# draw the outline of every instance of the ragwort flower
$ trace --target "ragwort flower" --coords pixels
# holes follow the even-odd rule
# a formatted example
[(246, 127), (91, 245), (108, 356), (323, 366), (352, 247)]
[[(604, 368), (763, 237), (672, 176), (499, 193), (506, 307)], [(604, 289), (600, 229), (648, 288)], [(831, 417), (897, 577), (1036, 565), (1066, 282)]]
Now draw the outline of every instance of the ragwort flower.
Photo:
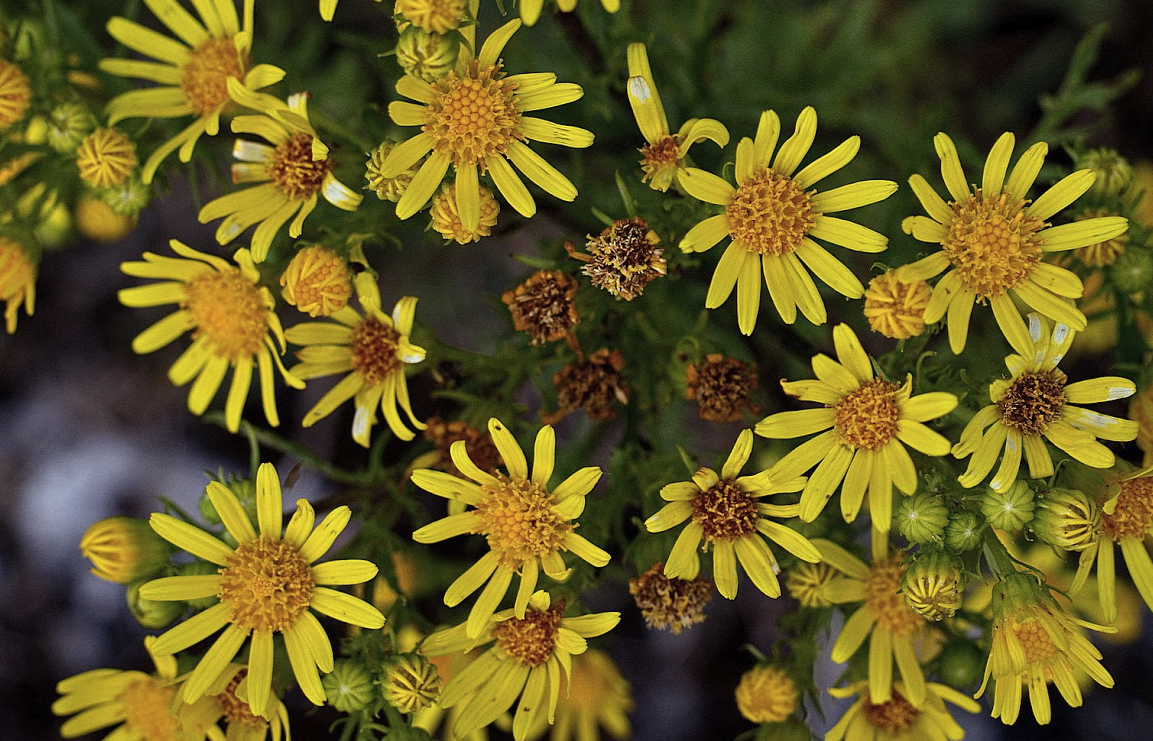
[(555, 721), (550, 732), (545, 713), (538, 716), (537, 727), (530, 730), (525, 741), (533, 741), (544, 736), (548, 732), (549, 741), (597, 741), (602, 738), (601, 729), (614, 739), (623, 740), (630, 737), (632, 729), (627, 714), (635, 708), (629, 683), (623, 678), (611, 657), (603, 651), (591, 649), (573, 656), (571, 672), (557, 703)]
[(867, 682), (858, 682), (844, 688), (830, 688), (829, 693), (837, 698), (858, 697), (825, 736), (825, 741), (921, 741), (925, 739), (960, 741), (964, 736), (964, 729), (953, 718), (944, 700), (973, 714), (981, 708), (973, 699), (948, 686), (937, 683), (927, 683), (925, 701), (920, 707), (915, 707), (904, 697), (907, 690), (902, 682), (895, 682), (892, 697), (884, 702), (877, 702), (870, 699)]
[(934, 140), (945, 185), (953, 200), (946, 203), (920, 174), (914, 174), (908, 182), (929, 216), (910, 216), (901, 224), (904, 231), (920, 241), (939, 244), (942, 249), (897, 270), (897, 278), (908, 283), (928, 279), (950, 269), (935, 286), (923, 320), (931, 324), (948, 315), (949, 342), (954, 354), (964, 350), (973, 303), (990, 303), (998, 325), (1015, 351), (1027, 357), (1031, 352), (1028, 331), (1011, 299), (1015, 296), (1041, 314), (1080, 331), (1086, 327), (1086, 318), (1070, 300), (1082, 296), (1082, 282), (1074, 273), (1042, 260), (1044, 253), (1069, 250), (1109, 240), (1128, 229), (1124, 217), (1092, 218), (1054, 227), (1047, 221), (1086, 192), (1096, 179), (1092, 170), (1081, 170), (1067, 176), (1031, 203), (1026, 197), (1041, 168), (1049, 146), (1044, 141), (1033, 145), (1023, 154), (1005, 179), (1015, 140), (1007, 131), (993, 146), (984, 165), (981, 185), (969, 188), (953, 141), (942, 132)]
[(308, 118), (306, 92), (290, 96), (286, 104), (271, 96), (247, 91), (234, 81), (229, 81), (229, 90), (236, 100), (263, 114), (239, 116), (232, 121), (232, 132), (255, 134), (265, 138), (269, 145), (237, 138), (233, 152), (238, 161), (232, 167), (233, 183), (255, 183), (259, 185), (224, 195), (206, 204), (197, 215), (201, 224), (224, 217), (215, 235), (219, 244), (227, 244), (252, 225), (258, 224), (252, 238), (251, 250), (254, 261), (261, 262), (266, 259), (273, 237), (291, 217), (288, 233), (293, 238), (301, 236), (304, 221), (314, 209), (321, 194), (331, 204), (347, 211), (354, 211), (364, 198), (335, 178), (328, 147), (320, 141)]
[(543, 426), (536, 437), (531, 478), (525, 455), (515, 438), (497, 418), (489, 419), (489, 432), (508, 470), (508, 474), (483, 472), (469, 457), (463, 440), (455, 442), (449, 450), (454, 463), (468, 480), (426, 468), (412, 472), (412, 483), (434, 494), (471, 505), (473, 509), (438, 520), (413, 532), (413, 539), (422, 543), (438, 542), (454, 536), (471, 533), (485, 536), (491, 549), (448, 587), (443, 600), (451, 608), (485, 585), (466, 622), (469, 637), (479, 637), (509, 588), (513, 575), (519, 573), (520, 581), (513, 611), (518, 618), (523, 618), (541, 571), (554, 580), (565, 580), (570, 573), (560, 553), (567, 550), (596, 567), (607, 565), (610, 555), (575, 532), (577, 519), (584, 510), (585, 498), (602, 475), (596, 466), (580, 469), (550, 491), (547, 485), (553, 474), (556, 438), (552, 426)]
[(718, 120), (692, 118), (685, 122), (675, 135), (671, 134), (666, 115), (658, 93), (649, 63), (644, 43), (631, 43), (627, 49), (629, 77), (626, 89), (631, 107), (641, 132), (647, 143), (641, 150), (642, 156), (641, 165), (644, 175), (641, 182), (648, 182), (652, 189), (665, 193), (675, 180), (679, 182), (686, 172), (688, 151), (693, 144), (708, 139), (723, 147), (728, 144), (730, 137), (728, 130)]
[[(248, 666), (231, 662), (210, 686), (204, 697), (197, 701), (193, 706), (199, 709), (194, 718), (186, 718), (184, 724), (184, 741), (265, 741), (270, 730), (273, 740), (290, 739), (288, 714), (286, 706), (271, 688), (263, 714), (254, 713), (248, 701)], [(176, 703), (184, 703), (185, 684), (181, 684), (176, 695)], [(220, 721), (224, 721), (226, 728), (222, 731), (219, 727)], [(150, 738), (144, 741), (154, 741)]]
[(784, 323), (793, 324), (798, 309), (813, 324), (823, 324), (827, 318), (826, 308), (809, 271), (844, 297), (861, 298), (865, 288), (849, 269), (813, 240), (820, 239), (852, 250), (873, 253), (885, 250), (889, 241), (884, 235), (855, 223), (827, 215), (882, 201), (898, 189), (895, 182), (884, 180), (859, 181), (819, 194), (810, 187), (850, 163), (860, 148), (860, 137), (852, 136), (834, 150), (796, 171), (815, 139), (817, 118), (813, 107), (806, 107), (798, 118), (795, 132), (772, 157), (780, 134), (780, 121), (775, 111), (762, 112), (755, 139), (743, 138), (738, 144), (735, 169), (736, 187), (719, 177), (698, 168), (687, 168), (678, 181), (687, 193), (700, 201), (725, 207), (725, 211), (696, 224), (679, 243), (685, 252), (705, 252), (726, 238), (731, 240), (715, 270), (706, 299), (706, 308), (713, 309), (725, 303), (736, 286), (738, 322), (742, 333), (752, 334), (759, 308), (761, 274), (774, 304)]
[(395, 177), (431, 152), (397, 203), (396, 215), (403, 220), (421, 210), (440, 185), (451, 164), (455, 173), (457, 212), (464, 230), (477, 231), (481, 213), (479, 176), (488, 173), (500, 194), (523, 216), (530, 217), (537, 211), (533, 198), (509, 162), (545, 191), (565, 201), (573, 201), (578, 193), (573, 183), (524, 143), (529, 140), (580, 148), (591, 146), (594, 135), (585, 129), (558, 124), (524, 114), (576, 101), (584, 91), (574, 83), (557, 83), (552, 73), (537, 73), (506, 76), (500, 58), (501, 51), (522, 22), (513, 19), (490, 35), (475, 58), (468, 47), (462, 46), (456, 69), (432, 84), (407, 75), (397, 82), (397, 93), (418, 102), (393, 101), (388, 108), (393, 121), (399, 126), (421, 126), (421, 132), (394, 148), (379, 170), (382, 177)]
[(423, 361), (426, 350), (411, 343), (410, 336), (414, 325), (416, 297), (404, 297), (395, 305), (391, 317), (382, 311), (379, 290), (373, 276), (365, 271), (356, 278), (357, 293), (364, 315), (347, 306), (334, 313), (331, 322), (311, 322), (295, 325), (284, 333), (289, 342), (303, 347), (297, 354), (302, 362), (293, 367), (293, 374), (304, 380), (339, 373), (348, 374), (322, 397), (304, 417), (302, 424), (306, 428), (327, 416), (346, 401), (353, 398), (356, 409), (352, 429), (353, 440), (365, 447), (369, 446), (372, 427), (377, 420), (376, 409), (380, 408), (391, 431), (401, 440), (412, 440), (416, 434), (401, 420), (398, 409), (403, 409), (412, 427), (420, 431), (425, 428), (412, 411), (404, 369), (405, 365)]
[(1046, 439), (1076, 460), (1095, 468), (1108, 468), (1115, 463), (1115, 454), (1096, 440), (1127, 441), (1137, 437), (1137, 423), (1077, 407), (1071, 404), (1103, 402), (1127, 397), (1135, 393), (1135, 383), (1124, 378), (1111, 376), (1067, 384), (1068, 378), (1057, 366), (1071, 344), (1075, 333), (1063, 323), (1052, 326), (1036, 312), (1029, 315), (1027, 351), (1006, 357), (1006, 364), (1012, 374), (1011, 379), (994, 381), (989, 388), (991, 404), (978, 411), (966, 426), (952, 452), (957, 459), (972, 455), (967, 470), (957, 480), (966, 488), (976, 487), (992, 469), (1002, 448), (1005, 453), (990, 485), (995, 491), (1005, 491), (1016, 481), (1023, 455), (1029, 467), (1030, 478), (1043, 478), (1054, 474), (1053, 462), (1045, 443)]
[(459, 737), (494, 722), (517, 702), (512, 729), (515, 741), (525, 741), (532, 730), (547, 722), (551, 724), (556, 716), (562, 681), (572, 682), (572, 658), (587, 651), (587, 639), (607, 633), (619, 623), (620, 612), (608, 612), (565, 618), (565, 603), (552, 604), (548, 592), (538, 591), (531, 596), (521, 618), (510, 608), (485, 618), (476, 636), (464, 624), (434, 633), (421, 646), (422, 653), (433, 656), (465, 651), (478, 644), (492, 641), (494, 645), (454, 676), (441, 695), (438, 705), (447, 708), (463, 703), (464, 707), (454, 725), (453, 732)]
[(952, 412), (958, 401), (952, 393), (934, 392), (912, 396), (910, 375), (902, 386), (874, 376), (871, 362), (850, 326), (841, 324), (834, 328), (834, 340), (839, 363), (820, 353), (811, 361), (817, 380), (780, 383), (786, 394), (822, 404), (824, 408), (774, 413), (757, 424), (756, 433), (767, 438), (788, 439), (821, 432), (784, 456), (772, 469), (778, 478), (793, 478), (816, 466), (804, 488), (800, 504), (800, 517), (807, 522), (815, 519), (842, 481), (841, 508), (845, 521), (853, 521), (859, 512), (867, 488), (873, 526), (887, 533), (891, 523), (893, 485), (908, 495), (917, 487), (917, 471), (904, 445), (908, 445), (928, 455), (941, 456), (949, 452), (949, 441), (922, 423)]
[(142, 168), (143, 183), (150, 183), (160, 163), (178, 147), (181, 161), (187, 163), (201, 134), (218, 134), (221, 114), (231, 102), (227, 81), (234, 79), (248, 90), (256, 90), (280, 81), (286, 73), (275, 66), (250, 63), (254, 0), (244, 0), (243, 27), (233, 0), (204, 0), (194, 4), (200, 17), (199, 22), (175, 0), (148, 0), (147, 4), (157, 17), (177, 38), (170, 38), (126, 18), (114, 17), (108, 22), (107, 29), (110, 35), (130, 49), (158, 61), (127, 59), (103, 59), (99, 67), (110, 74), (156, 82), (157, 86), (133, 90), (118, 95), (106, 106), (110, 126), (125, 118), (171, 118), (192, 115), (197, 118), (180, 133), (153, 152)]
[(665, 577), (695, 579), (701, 569), (698, 548), (704, 539), (706, 548), (713, 546), (713, 578), (720, 593), (728, 599), (735, 599), (738, 589), (738, 561), (756, 586), (769, 597), (780, 597), (781, 589), (777, 576), (780, 570), (777, 560), (762, 537), (769, 539), (804, 561), (817, 562), (821, 556), (807, 539), (769, 517), (794, 517), (799, 506), (770, 504), (759, 500), (773, 494), (799, 491), (805, 479), (777, 477), (766, 471), (752, 476), (738, 476), (752, 453), (753, 434), (743, 429), (719, 476), (712, 469), (701, 467), (691, 481), (674, 483), (661, 488), (661, 498), (670, 502), (644, 522), (649, 532), (662, 532), (689, 521), (678, 537), (664, 567)]
[(167, 514), (153, 513), (151, 521), (156, 532), (179, 548), (220, 567), (218, 574), (164, 577), (141, 586), (140, 596), (155, 601), (185, 601), (216, 597), (220, 601), (159, 636), (152, 649), (163, 657), (183, 650), (224, 629), (185, 681), (184, 700), (192, 703), (207, 693), (250, 637), (246, 694), (253, 713), (261, 716), (269, 701), (274, 659), (274, 634), (281, 633), (295, 677), (305, 695), (315, 704), (322, 705), (326, 698), (318, 671), (331, 672), (334, 662), (330, 639), (311, 610), (366, 629), (378, 629), (385, 623), (382, 614), (368, 603), (330, 587), (363, 583), (372, 579), (379, 569), (371, 562), (355, 559), (314, 563), (326, 553), (349, 522), (351, 512), (347, 506), (336, 507), (314, 530), (315, 514), (307, 500), (298, 498), (296, 511), (282, 533), (282, 488), (273, 465), (265, 462), (258, 469), (256, 480), (257, 530), (234, 493), (218, 481), (208, 483), (207, 494), (235, 546), (191, 524)]
[(273, 379), (274, 365), (289, 385), (300, 389), (305, 384), (285, 369), (280, 358), (285, 350), (285, 339), (269, 289), (258, 286), (259, 274), (247, 249), (236, 250), (234, 265), (218, 257), (197, 251), (174, 239), (169, 244), (181, 258), (166, 257), (146, 252), (143, 261), (121, 263), (122, 272), (137, 277), (163, 279), (153, 284), (123, 289), (117, 295), (123, 305), (139, 308), (177, 303), (179, 309), (137, 335), (131, 346), (139, 355), (157, 351), (191, 329), (193, 342), (169, 369), (168, 378), (178, 387), (193, 381), (189, 396), (189, 410), (200, 416), (215, 396), (230, 366), (234, 372), (225, 407), (226, 427), (236, 433), (255, 368), (259, 371), (263, 409), (269, 424), (278, 426)]

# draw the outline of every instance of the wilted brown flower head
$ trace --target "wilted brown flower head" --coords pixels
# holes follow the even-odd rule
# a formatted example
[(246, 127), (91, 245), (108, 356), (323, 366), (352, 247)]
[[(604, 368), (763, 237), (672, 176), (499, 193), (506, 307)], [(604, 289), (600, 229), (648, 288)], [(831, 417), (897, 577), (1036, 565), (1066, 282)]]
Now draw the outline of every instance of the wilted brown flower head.
[(538, 270), (523, 283), (502, 295), (502, 301), (509, 306), (516, 330), (524, 330), (529, 332), (532, 344), (536, 345), (566, 337), (579, 320), (574, 301), (578, 283), (562, 271)]
[(656, 278), (666, 274), (667, 265), (662, 249), (657, 246), (660, 240), (643, 219), (634, 218), (626, 220), (618, 220), (595, 237), (588, 235), (586, 245), (590, 254), (576, 252), (574, 245), (570, 242), (565, 245), (569, 255), (586, 263), (583, 269), (584, 274), (590, 277), (592, 283), (618, 297), (630, 301), (641, 294), (647, 284)]
[(718, 422), (729, 422), (739, 420), (746, 408), (755, 415), (761, 408), (750, 401), (751, 394), (758, 386), (758, 382), (755, 365), (714, 353), (707, 355), (702, 363), (689, 365), (686, 371), (686, 399), (698, 401), (699, 415), (702, 419)]
[(657, 562), (638, 577), (629, 580), (629, 591), (650, 628), (669, 631), (678, 635), (682, 630), (705, 620), (704, 609), (711, 597), (714, 589), (713, 583), (699, 575), (693, 579), (670, 578), (664, 575), (664, 564)]
[(584, 410), (592, 420), (609, 419), (616, 415), (612, 403), (628, 404), (628, 389), (623, 385), (620, 373), (626, 363), (623, 355), (617, 350), (610, 351), (603, 347), (586, 358), (569, 364), (553, 375), (553, 383), (557, 392), (559, 408), (556, 413), (543, 415), (543, 421), (547, 424), (554, 424), (568, 414), (577, 410)]
[(450, 449), (454, 442), (464, 440), (468, 457), (482, 470), (494, 474), (503, 463), (498, 450), (487, 432), (470, 426), (459, 420), (447, 422), (438, 416), (427, 420), (428, 427), (424, 432), (424, 437), (436, 446), (439, 457), (436, 461), (428, 463), (428, 467), (438, 469), (459, 477), (464, 476), (452, 461)]

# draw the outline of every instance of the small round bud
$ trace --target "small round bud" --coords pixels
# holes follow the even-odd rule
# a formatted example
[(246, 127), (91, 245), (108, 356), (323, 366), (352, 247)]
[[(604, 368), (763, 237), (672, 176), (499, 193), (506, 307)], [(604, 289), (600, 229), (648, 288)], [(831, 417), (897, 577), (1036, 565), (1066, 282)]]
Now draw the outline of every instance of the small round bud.
[(80, 177), (86, 182), (98, 188), (114, 187), (121, 184), (136, 170), (138, 162), (135, 145), (127, 135), (115, 128), (100, 128), (88, 135), (80, 144), (76, 153)]
[(963, 690), (973, 687), (982, 677), (988, 658), (971, 640), (952, 640), (944, 646), (938, 659), (937, 672), (941, 679), (947, 686)]
[(75, 207), (75, 215), (77, 230), (84, 236), (97, 242), (108, 243), (117, 241), (128, 235), (135, 226), (137, 221), (135, 217), (116, 213), (103, 199), (87, 193), (79, 197)]
[(1130, 245), (1129, 249), (1117, 256), (1109, 271), (1110, 278), (1117, 289), (1125, 293), (1136, 293), (1147, 289), (1153, 286), (1153, 253), (1147, 248), (1143, 248)]
[(923, 279), (908, 284), (896, 279), (896, 270), (890, 270), (872, 278), (864, 295), (865, 300), (864, 313), (873, 331), (892, 339), (905, 339), (921, 335), (925, 329), (924, 314), (933, 291)]
[(352, 272), (348, 262), (333, 250), (321, 245), (311, 245), (299, 250), (292, 258), (279, 280), (286, 302), (312, 317), (330, 316), (346, 306), (352, 293)]
[(0, 59), (0, 130), (3, 130), (23, 119), (31, 103), (32, 93), (29, 79), (15, 63)]
[(467, 228), (460, 219), (456, 196), (456, 188), (454, 184), (446, 184), (434, 198), (430, 209), (431, 225), (447, 242), (452, 241), (462, 245), (479, 241), (480, 237), (489, 236), (499, 217), (499, 204), (489, 189), (482, 185), (478, 189), (480, 205), (480, 215), (476, 229)]
[(407, 713), (415, 713), (431, 705), (440, 694), (442, 683), (437, 668), (422, 655), (413, 653), (396, 655), (385, 663), (381, 690), (384, 697), (389, 703), (402, 712)]
[(961, 510), (950, 513), (950, 518), (944, 532), (944, 545), (950, 552), (961, 553), (973, 550), (980, 546), (982, 537), (981, 532), (983, 523), (980, 515), (969, 510)]
[(1108, 148), (1099, 148), (1086, 151), (1076, 158), (1074, 164), (1075, 169), (1091, 169), (1097, 177), (1089, 191), (1092, 195), (1104, 198), (1117, 197), (1124, 193), (1128, 188), (1133, 176), (1133, 171), (1129, 162), (1115, 150)]
[(786, 580), (786, 588), (792, 598), (796, 599), (802, 607), (811, 608), (829, 607), (834, 603), (826, 596), (825, 587), (840, 574), (830, 565), (824, 562), (812, 563), (802, 561), (787, 571)]
[(97, 192), (101, 200), (109, 206), (114, 213), (123, 216), (135, 217), (150, 203), (152, 194), (150, 186), (143, 183), (139, 175), (135, 173), (118, 185), (109, 188), (99, 189)]
[(925, 544), (940, 542), (949, 520), (949, 510), (940, 495), (922, 490), (902, 499), (897, 509), (895, 518), (900, 534), (912, 543)]
[(368, 154), (365, 176), (368, 183), (365, 189), (374, 191), (380, 200), (399, 201), (418, 170), (419, 162), (408, 169), (392, 177), (384, 177), (381, 173), (381, 166), (391, 152), (396, 146), (396, 142), (384, 141), (377, 148)]
[(332, 705), (338, 712), (351, 713), (365, 709), (373, 700), (375, 693), (370, 672), (354, 661), (343, 659), (336, 661), (332, 671), (322, 678), (322, 683), (328, 704)]
[(460, 47), (461, 36), (457, 33), (430, 33), (414, 25), (410, 25), (400, 34), (396, 48), (396, 58), (405, 73), (430, 83), (444, 78), (456, 65)]
[(769, 665), (759, 665), (745, 672), (735, 690), (736, 703), (743, 717), (753, 723), (773, 723), (785, 720), (796, 711), (798, 696), (796, 684), (789, 674), (777, 667)]
[(149, 580), (145, 579), (128, 585), (126, 592), (126, 600), (131, 613), (143, 628), (157, 630), (162, 629), (173, 623), (186, 609), (186, 603), (179, 601), (155, 601), (142, 598), (139, 594), (139, 588)]
[(953, 616), (960, 607), (966, 581), (962, 564), (958, 559), (940, 550), (932, 549), (920, 553), (910, 561), (902, 580), (902, 591), (909, 608), (935, 622)]
[(981, 500), (981, 511), (991, 526), (997, 529), (1013, 532), (1021, 530), (1024, 525), (1033, 519), (1034, 506), (1034, 491), (1026, 482), (1017, 481), (1004, 492), (997, 492), (988, 486)]
[(99, 125), (96, 118), (86, 106), (75, 102), (65, 102), (55, 107), (47, 116), (45, 136), (47, 144), (55, 151), (62, 154), (74, 154), (81, 142)]
[(1101, 527), (1101, 514), (1095, 502), (1082, 492), (1074, 489), (1054, 488), (1041, 493), (1036, 499), (1034, 518), (1029, 524), (1029, 528), (1041, 542), (1069, 551), (1081, 551), (1095, 544)]
[(121, 584), (127, 584), (155, 576), (168, 565), (171, 549), (167, 542), (154, 532), (146, 520), (128, 516), (117, 516), (99, 520), (87, 529), (80, 542), (80, 550), (93, 564), (92, 573), (101, 578)]
[[(213, 477), (220, 483), (224, 485), (237, 497), (245, 512), (254, 523), (258, 520), (256, 510), (256, 488), (254, 480), (246, 478), (236, 478), (230, 475), (226, 479)], [(208, 525), (216, 525), (223, 524), (211, 500), (206, 489), (198, 503), (198, 508), (202, 517)]]

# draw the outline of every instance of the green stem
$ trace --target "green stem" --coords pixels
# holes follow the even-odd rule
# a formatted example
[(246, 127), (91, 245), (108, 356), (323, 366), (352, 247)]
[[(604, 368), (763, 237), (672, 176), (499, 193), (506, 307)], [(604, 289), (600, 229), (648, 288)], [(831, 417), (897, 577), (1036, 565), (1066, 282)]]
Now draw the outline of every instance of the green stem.
[(1003, 580), (1018, 573), (1015, 560), (1008, 552), (1004, 544), (989, 530), (983, 541), (983, 554), (995, 576), (999, 579)]
[(318, 110), (310, 110), (309, 115), (313, 124), (318, 129), (329, 131), (341, 138), (353, 144), (363, 152), (368, 153), (375, 149), (378, 143), (369, 142), (365, 137), (356, 133), (336, 119)]

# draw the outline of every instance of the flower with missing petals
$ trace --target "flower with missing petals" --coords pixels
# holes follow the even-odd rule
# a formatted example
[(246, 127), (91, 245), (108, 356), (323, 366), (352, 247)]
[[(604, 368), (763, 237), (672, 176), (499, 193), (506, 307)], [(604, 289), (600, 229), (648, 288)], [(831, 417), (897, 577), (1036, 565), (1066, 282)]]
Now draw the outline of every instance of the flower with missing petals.
[(502, 295), (501, 300), (508, 306), (514, 322), (514, 329), (528, 331), (533, 345), (569, 337), (573, 328), (579, 321), (574, 299), (578, 286), (577, 282), (562, 271), (538, 270), (525, 281)]
[(629, 590), (648, 627), (659, 630), (668, 630), (675, 634), (705, 620), (704, 608), (708, 604), (714, 590), (714, 583), (699, 575), (691, 579), (667, 577), (664, 572), (664, 564), (657, 562), (638, 577), (629, 580)]
[(751, 393), (758, 388), (757, 366), (717, 353), (706, 355), (703, 361), (689, 365), (686, 369), (686, 399), (697, 402), (700, 418), (716, 422), (733, 422), (741, 419), (745, 411), (757, 414), (761, 407), (750, 400)]
[(614, 221), (596, 237), (589, 235), (587, 239), (587, 248), (590, 254), (576, 252), (573, 243), (566, 241), (565, 248), (570, 256), (585, 263), (582, 272), (590, 278), (592, 283), (619, 298), (629, 301), (641, 295), (646, 285), (653, 280), (666, 274), (667, 266), (662, 249), (657, 246), (661, 240), (642, 218)]

